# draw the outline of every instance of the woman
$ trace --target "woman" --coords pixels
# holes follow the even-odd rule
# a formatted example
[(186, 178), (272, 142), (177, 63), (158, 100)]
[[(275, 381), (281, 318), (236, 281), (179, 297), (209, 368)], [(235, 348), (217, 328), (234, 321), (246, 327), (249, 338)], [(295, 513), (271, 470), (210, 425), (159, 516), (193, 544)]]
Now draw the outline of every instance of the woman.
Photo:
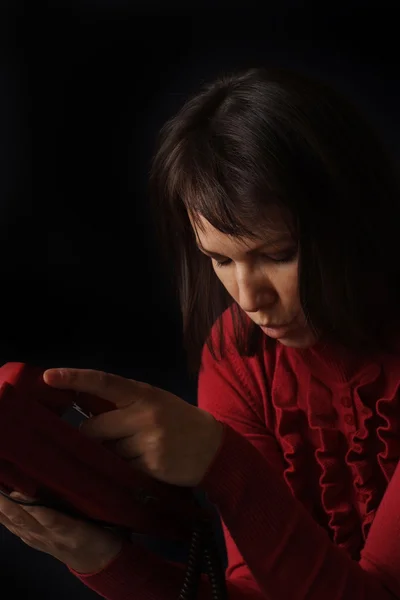
[[(128, 380), (91, 371), (51, 370), (44, 375), (47, 383), (55, 387), (91, 392), (114, 401), (121, 409), (93, 418), (84, 425), (83, 432), (99, 439), (117, 440), (116, 451), (159, 480), (202, 489), (219, 510), (224, 526), (228, 553), (227, 586), (231, 599), (312, 600), (387, 600), (400, 597), (400, 434), (398, 318), (400, 272), (396, 241), (399, 221), (399, 193), (395, 175), (376, 138), (353, 108), (326, 86), (295, 74), (257, 69), (218, 80), (188, 102), (164, 128), (151, 177), (156, 208), (175, 259), (186, 338), (192, 365), (198, 365), (202, 348), (197, 408), (168, 393)], [(0, 498), (1, 522), (26, 542), (64, 562), (88, 586), (109, 599), (177, 599), (185, 567), (169, 563), (113, 534), (42, 508), (24, 509)], [(209, 596), (208, 581), (203, 579), (199, 597)]]

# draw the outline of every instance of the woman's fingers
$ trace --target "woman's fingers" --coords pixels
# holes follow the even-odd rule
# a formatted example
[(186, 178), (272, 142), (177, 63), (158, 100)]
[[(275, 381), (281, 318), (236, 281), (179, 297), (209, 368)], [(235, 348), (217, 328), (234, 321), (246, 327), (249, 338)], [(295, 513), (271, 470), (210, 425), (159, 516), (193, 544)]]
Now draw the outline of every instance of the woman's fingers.
[(71, 517), (47, 508), (34, 506), (30, 507), (24, 507), (0, 496), (0, 523), (29, 546), (37, 550), (51, 555), (78, 572), (87, 573), (95, 571), (102, 568), (117, 555), (122, 546), (121, 538), (114, 533), (99, 527)]
[(91, 438), (103, 441), (110, 440), (118, 440), (127, 437), (133, 436), (148, 426), (150, 418), (149, 415), (150, 410), (136, 410), (133, 406), (128, 409), (119, 409), (97, 415), (83, 422), (80, 428), (81, 433)]
[(127, 406), (135, 401), (135, 389), (136, 382), (117, 375), (111, 374), (96, 370), (60, 368), (46, 370), (43, 375), (43, 379), (49, 386), (61, 389), (66, 389), (89, 394), (100, 397), (113, 403), (119, 408)]
[(0, 497), (0, 523), (7, 528), (10, 532), (18, 537), (26, 544), (32, 547), (35, 547), (35, 539), (43, 534), (43, 527), (37, 520), (34, 515), (30, 514), (20, 505), (13, 502), (3, 497)]

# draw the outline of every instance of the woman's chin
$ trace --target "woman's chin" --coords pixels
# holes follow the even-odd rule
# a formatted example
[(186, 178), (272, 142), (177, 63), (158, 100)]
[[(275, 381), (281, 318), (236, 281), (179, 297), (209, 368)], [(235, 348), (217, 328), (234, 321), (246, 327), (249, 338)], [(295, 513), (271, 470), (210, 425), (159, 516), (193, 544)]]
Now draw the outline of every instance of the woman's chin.
[(306, 349), (311, 347), (317, 343), (318, 337), (314, 333), (309, 330), (303, 330), (292, 334), (288, 334), (281, 337), (277, 338), (277, 341), (283, 345), (290, 348)]

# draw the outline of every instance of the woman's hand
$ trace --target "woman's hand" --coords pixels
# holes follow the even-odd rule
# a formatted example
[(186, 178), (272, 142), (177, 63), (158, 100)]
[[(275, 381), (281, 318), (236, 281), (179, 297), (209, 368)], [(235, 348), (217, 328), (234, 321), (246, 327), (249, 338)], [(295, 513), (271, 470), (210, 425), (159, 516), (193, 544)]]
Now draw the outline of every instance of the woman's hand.
[[(70, 568), (82, 574), (96, 572), (102, 569), (117, 556), (122, 546), (122, 541), (120, 537), (110, 531), (68, 516), (48, 508), (22, 506), (0, 495), (0, 524), (4, 525), (9, 531), (17, 536), (26, 544), (35, 549), (49, 554), (65, 564)], [(18, 499), (28, 499), (27, 497), (15, 492), (10, 495)]]
[(122, 457), (134, 461), (134, 465), (160, 481), (181, 486), (193, 487), (200, 483), (217, 452), (221, 442), (223, 427), (212, 415), (187, 403), (173, 394), (144, 383), (93, 370), (69, 369), (52, 369), (45, 372), (44, 381), (49, 385), (57, 388), (89, 393), (110, 401), (116, 405), (117, 409), (96, 416), (84, 422), (81, 428), (83, 434), (101, 441), (114, 442), (113, 448)]

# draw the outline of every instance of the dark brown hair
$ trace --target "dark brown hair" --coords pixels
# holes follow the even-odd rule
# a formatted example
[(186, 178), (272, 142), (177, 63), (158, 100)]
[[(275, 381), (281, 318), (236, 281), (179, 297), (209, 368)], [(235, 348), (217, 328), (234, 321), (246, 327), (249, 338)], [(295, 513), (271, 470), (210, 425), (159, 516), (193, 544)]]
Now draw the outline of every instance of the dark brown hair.
[[(208, 337), (211, 326), (227, 306), (232, 306), (238, 350), (243, 354), (255, 352), (258, 328), (250, 326), (244, 313), (235, 306), (214, 273), (210, 260), (198, 250), (188, 214), (201, 215), (220, 231), (238, 237), (262, 236), (265, 231), (270, 205), (277, 205), (291, 216), (299, 246), (299, 274), (301, 302), (309, 322), (316, 330), (328, 333), (347, 346), (378, 349), (385, 341), (382, 333), (399, 308), (399, 262), (396, 237), (400, 226), (398, 181), (392, 165), (375, 134), (355, 108), (327, 85), (288, 71), (253, 70), (222, 77), (195, 95), (162, 129), (150, 176), (151, 193), (157, 218), (165, 241), (165, 255), (174, 267), (183, 318), (184, 337), (192, 366), (198, 366), (202, 346), (207, 339), (215, 357), (215, 350)], [(223, 335), (220, 330), (219, 350), (224, 353)]]

